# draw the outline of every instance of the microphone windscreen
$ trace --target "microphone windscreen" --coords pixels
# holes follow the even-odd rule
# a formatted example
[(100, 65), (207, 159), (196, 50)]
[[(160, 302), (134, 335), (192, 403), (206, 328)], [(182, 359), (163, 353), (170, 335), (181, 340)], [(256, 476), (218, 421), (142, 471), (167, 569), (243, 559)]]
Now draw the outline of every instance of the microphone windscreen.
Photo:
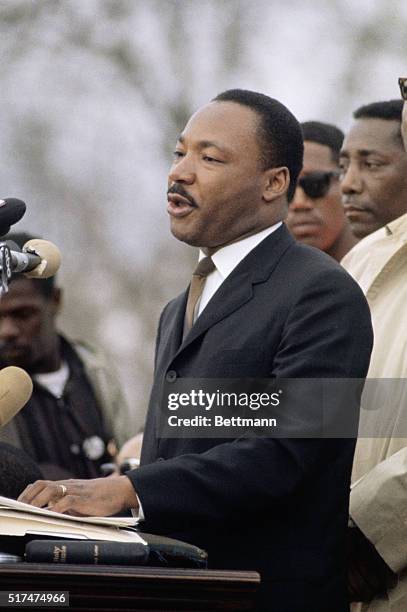
[(33, 384), (29, 375), (20, 367), (10, 366), (0, 370), (0, 428), (7, 424), (19, 411), (27, 403), (31, 396), (33, 388)]
[(4, 199), (0, 199), (0, 236), (7, 234), (11, 226), (21, 219), (25, 213), (26, 209), (26, 205), (23, 201), (16, 198), (6, 198)]
[(60, 251), (56, 245), (49, 241), (40, 239), (31, 239), (23, 246), (23, 251), (27, 251), (32, 250), (41, 257), (42, 261), (38, 266), (29, 272), (26, 272), (24, 275), (29, 278), (48, 278), (56, 274), (60, 266), (61, 260), (61, 255)]

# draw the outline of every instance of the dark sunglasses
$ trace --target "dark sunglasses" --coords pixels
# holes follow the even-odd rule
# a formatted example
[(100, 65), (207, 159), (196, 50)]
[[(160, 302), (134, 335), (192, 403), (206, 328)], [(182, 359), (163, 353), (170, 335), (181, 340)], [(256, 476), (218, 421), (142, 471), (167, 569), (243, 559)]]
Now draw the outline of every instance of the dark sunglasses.
[(334, 178), (338, 178), (340, 174), (339, 171), (316, 171), (299, 178), (298, 184), (309, 198), (314, 199), (324, 197), (328, 192), (330, 188), (332, 179)]

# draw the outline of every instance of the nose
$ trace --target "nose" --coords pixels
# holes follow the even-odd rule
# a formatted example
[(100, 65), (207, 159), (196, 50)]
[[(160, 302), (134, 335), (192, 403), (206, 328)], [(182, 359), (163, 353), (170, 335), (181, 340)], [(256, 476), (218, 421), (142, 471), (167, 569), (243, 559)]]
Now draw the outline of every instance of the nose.
[(192, 184), (195, 179), (195, 171), (194, 167), (193, 162), (189, 155), (185, 154), (184, 156), (180, 158), (175, 160), (170, 169), (168, 177), (170, 183), (179, 183)]
[(340, 181), (340, 185), (341, 191), (343, 195), (349, 195), (357, 193), (360, 194), (363, 190), (363, 183), (361, 175), (359, 170), (356, 164), (350, 163), (346, 170), (343, 173)]
[(15, 339), (19, 336), (20, 332), (19, 328), (14, 318), (9, 316), (0, 317), (0, 339), (3, 341), (7, 341)]
[(299, 186), (297, 186), (293, 199), (289, 205), (289, 211), (305, 211), (313, 209), (313, 203), (311, 199), (306, 195), (303, 189)]

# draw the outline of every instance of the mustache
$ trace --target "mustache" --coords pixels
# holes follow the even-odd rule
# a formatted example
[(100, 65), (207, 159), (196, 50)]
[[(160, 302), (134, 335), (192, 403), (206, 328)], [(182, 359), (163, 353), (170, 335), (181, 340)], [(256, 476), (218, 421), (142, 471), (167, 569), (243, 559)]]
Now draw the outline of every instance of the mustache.
[(181, 184), (175, 183), (167, 190), (167, 195), (172, 194), (177, 194), (183, 197), (189, 201), (192, 206), (197, 206), (197, 204), (193, 197), (189, 194)]

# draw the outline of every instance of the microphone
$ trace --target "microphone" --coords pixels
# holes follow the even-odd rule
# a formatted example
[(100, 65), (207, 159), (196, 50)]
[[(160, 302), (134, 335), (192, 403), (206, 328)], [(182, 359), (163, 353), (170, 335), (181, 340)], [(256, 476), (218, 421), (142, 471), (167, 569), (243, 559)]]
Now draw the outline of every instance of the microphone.
[(26, 209), (26, 205), (23, 201), (16, 198), (6, 198), (4, 199), (0, 199), (0, 236), (3, 236), (9, 232), (10, 226), (14, 224), (20, 220), (25, 213)]
[(6, 245), (9, 247), (11, 263), (11, 273), (21, 273), (30, 278), (40, 278), (45, 279), (55, 275), (60, 266), (61, 260), (61, 254), (58, 248), (52, 242), (40, 239), (31, 239), (24, 245), (22, 250), (12, 241), (6, 241)]
[(20, 367), (10, 366), (0, 370), (0, 428), (6, 425), (23, 407), (27, 403), (31, 396), (33, 388), (33, 384), (29, 375)]

